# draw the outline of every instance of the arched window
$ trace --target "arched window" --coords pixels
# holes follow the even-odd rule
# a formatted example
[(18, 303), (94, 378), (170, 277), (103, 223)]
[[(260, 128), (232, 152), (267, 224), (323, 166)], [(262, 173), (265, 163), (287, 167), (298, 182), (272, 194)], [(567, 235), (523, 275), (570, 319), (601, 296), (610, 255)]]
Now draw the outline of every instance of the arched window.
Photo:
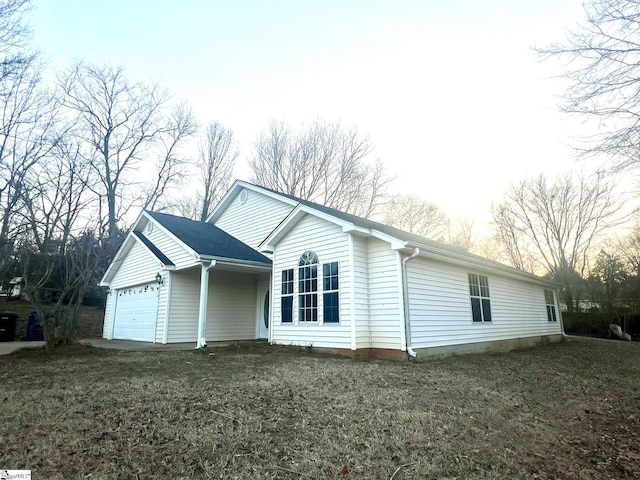
[(317, 322), (318, 318), (318, 300), (317, 296), (318, 286), (318, 257), (313, 251), (307, 251), (300, 257), (299, 264), (299, 290), (299, 322)]
[(318, 258), (314, 251), (307, 251), (301, 255), (299, 262), (299, 266), (316, 265), (318, 264)]

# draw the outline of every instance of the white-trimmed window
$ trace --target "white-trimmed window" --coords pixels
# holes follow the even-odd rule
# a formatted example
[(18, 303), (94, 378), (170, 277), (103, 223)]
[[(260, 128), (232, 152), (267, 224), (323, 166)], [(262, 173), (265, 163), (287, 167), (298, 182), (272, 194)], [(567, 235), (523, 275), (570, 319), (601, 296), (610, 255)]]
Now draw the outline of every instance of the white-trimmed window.
[(299, 272), (298, 279), (299, 283), (298, 294), (298, 318), (299, 322), (318, 322), (318, 257), (313, 251), (307, 251), (300, 257), (299, 264)]
[(338, 277), (339, 271), (338, 262), (332, 262), (323, 264), (323, 323), (339, 323), (339, 293), (338, 295), (339, 281)]
[(549, 322), (553, 322), (557, 321), (556, 309), (555, 302), (555, 298), (553, 290), (544, 289), (546, 307), (547, 317)]
[(293, 318), (293, 298), (294, 276), (294, 270), (292, 269), (282, 270), (281, 283), (281, 321), (284, 323), (291, 323)]
[(473, 322), (491, 322), (492, 319), (491, 312), (489, 285), (487, 276), (468, 273), (472, 312), (472, 318)]

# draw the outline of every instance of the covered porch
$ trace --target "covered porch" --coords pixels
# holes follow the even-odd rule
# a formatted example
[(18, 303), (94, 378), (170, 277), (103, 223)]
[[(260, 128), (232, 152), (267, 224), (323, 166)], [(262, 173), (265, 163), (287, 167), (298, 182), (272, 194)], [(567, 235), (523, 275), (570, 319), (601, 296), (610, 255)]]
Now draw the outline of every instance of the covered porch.
[(162, 287), (167, 288), (167, 298), (165, 327), (162, 344), (190, 342), (197, 348), (205, 348), (208, 342), (219, 342), (243, 340), (268, 339), (270, 319), (271, 269), (270, 265), (262, 265), (241, 263), (211, 259), (191, 268), (164, 272)]

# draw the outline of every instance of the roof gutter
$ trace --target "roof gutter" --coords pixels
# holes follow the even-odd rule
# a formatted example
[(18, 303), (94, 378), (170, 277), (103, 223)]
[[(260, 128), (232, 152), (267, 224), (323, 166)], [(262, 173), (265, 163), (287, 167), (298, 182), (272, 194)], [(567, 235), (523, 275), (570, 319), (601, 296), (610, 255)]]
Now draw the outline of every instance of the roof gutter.
[(427, 246), (412, 242), (407, 242), (406, 247), (422, 248), (422, 255), (442, 261), (443, 257), (449, 259), (450, 263), (462, 264), (466, 266), (473, 264), (482, 268), (496, 272), (508, 277), (531, 282), (540, 285), (544, 285), (550, 288), (556, 288), (563, 287), (563, 285), (551, 280), (546, 279), (530, 273), (492, 261), (486, 259), (472, 254), (461, 254), (438, 248), (431, 246)]
[(269, 269), (271, 268), (271, 262), (267, 263), (265, 262), (246, 260), (223, 257), (202, 254), (198, 254), (196, 258), (197, 261), (206, 261), (204, 262), (212, 261), (224, 263), (243, 265), (250, 266), (261, 267)]
[(410, 304), (408, 294), (408, 280), (406, 264), (411, 260), (419, 255), (421, 249), (415, 247), (411, 255), (403, 258), (401, 262), (403, 295), (405, 327), (406, 347), (406, 351), (411, 357), (415, 358), (417, 354), (412, 347), (410, 320)]

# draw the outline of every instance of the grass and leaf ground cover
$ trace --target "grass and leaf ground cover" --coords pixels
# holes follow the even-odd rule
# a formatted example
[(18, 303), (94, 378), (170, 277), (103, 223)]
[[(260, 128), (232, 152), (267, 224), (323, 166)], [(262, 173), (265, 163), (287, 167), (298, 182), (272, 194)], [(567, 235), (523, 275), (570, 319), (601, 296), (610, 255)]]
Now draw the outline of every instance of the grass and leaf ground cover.
[(80, 478), (193, 478), (476, 479), (640, 479), (640, 344), (587, 339), (500, 354), (470, 355), (433, 360), (422, 363), (347, 359), (294, 349), (247, 344), (216, 350), (214, 356), (198, 351), (126, 352), (80, 347), (61, 349), (50, 355), (26, 350), (0, 359), (0, 469), (31, 469), (35, 478), (59, 479)]

